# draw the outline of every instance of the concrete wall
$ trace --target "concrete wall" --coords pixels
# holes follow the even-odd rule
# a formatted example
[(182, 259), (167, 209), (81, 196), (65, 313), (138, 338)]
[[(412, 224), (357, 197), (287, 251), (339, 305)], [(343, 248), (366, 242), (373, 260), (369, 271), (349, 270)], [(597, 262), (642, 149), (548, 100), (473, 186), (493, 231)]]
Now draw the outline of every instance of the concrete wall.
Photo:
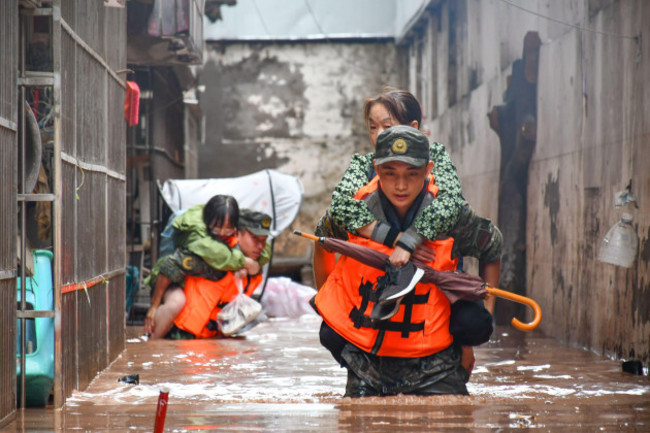
[[(370, 151), (371, 145), (363, 124), (362, 111), (363, 99), (379, 92), (384, 84), (395, 84), (396, 56), (393, 44), (383, 42), (337, 43), (304, 42), (300, 43), (267, 42), (263, 43), (210, 43), (200, 80), (206, 89), (200, 99), (206, 125), (205, 143), (199, 150), (199, 177), (234, 177), (270, 168), (300, 177), (305, 190), (303, 205), (294, 227), (310, 233), (329, 203), (331, 192), (346, 168), (353, 153)], [(281, 256), (301, 256), (309, 253), (310, 244), (286, 233), (277, 240), (276, 250)]]
[[(526, 2), (527, 11), (498, 0), (460, 0), (435, 2), (400, 47), (408, 53), (406, 72), (409, 87), (422, 101), (429, 119), (425, 124), (434, 139), (446, 143), (459, 170), (466, 198), (483, 214), (497, 220), (497, 210), (500, 151), (498, 136), (490, 129), (486, 115), (493, 106), (501, 104), (513, 61), (522, 56), (523, 38), (528, 31), (538, 31), (542, 41), (539, 67), (537, 141), (529, 171), (527, 235), (527, 293), (539, 302), (545, 315), (540, 329), (556, 337), (610, 356), (650, 360), (650, 121), (646, 115), (650, 98), (650, 47), (629, 37), (641, 34), (645, 40), (650, 32), (650, 4), (643, 0), (618, 1), (612, 0), (547, 2), (542, 0)], [(635, 266), (629, 270), (596, 261), (601, 239), (619, 217), (613, 205), (613, 194), (629, 184), (639, 201), (634, 223), (641, 242)], [(580, 32), (575, 26), (594, 30)]]
[[(560, 39), (542, 47), (538, 96), (539, 111), (538, 146), (532, 168), (529, 189), (529, 234), (528, 269), (532, 293), (544, 296), (546, 309), (554, 319), (546, 325), (550, 332), (600, 351), (623, 357), (641, 357), (650, 362), (650, 274), (649, 270), (650, 242), (650, 121), (644, 114), (650, 102), (650, 49), (639, 45), (633, 40), (621, 37), (586, 34), (573, 30)], [(628, 270), (596, 261), (600, 241), (619, 216), (613, 205), (614, 192), (623, 190), (631, 180), (631, 190), (639, 199), (635, 222), (641, 248), (635, 266)], [(589, 28), (627, 35), (650, 34), (650, 4), (641, 0), (614, 3), (584, 21)]]

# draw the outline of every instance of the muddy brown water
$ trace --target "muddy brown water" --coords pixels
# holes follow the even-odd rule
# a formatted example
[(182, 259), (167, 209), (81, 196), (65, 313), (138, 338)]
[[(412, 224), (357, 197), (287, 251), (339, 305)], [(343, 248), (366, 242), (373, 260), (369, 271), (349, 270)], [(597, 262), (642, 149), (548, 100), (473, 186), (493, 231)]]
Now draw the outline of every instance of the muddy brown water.
[[(74, 392), (62, 410), (44, 409), (19, 410), (17, 418), (2, 432), (68, 431), (111, 432), (152, 431), (160, 387), (169, 387), (169, 401), (164, 432), (208, 431), (223, 432), (405, 432), (437, 431), (460, 432), (538, 431), (549, 432), (650, 432), (650, 378), (621, 372), (620, 362), (597, 356), (590, 352), (564, 346), (538, 332), (524, 333), (511, 328), (497, 328), (490, 342), (476, 349), (477, 363), (468, 386), (471, 396), (397, 397), (356, 399), (342, 398), (347, 374), (317, 342), (320, 319), (315, 316), (304, 316), (299, 319), (272, 319), (249, 331), (244, 338), (195, 341), (146, 341), (139, 337), (140, 328), (128, 328), (127, 350), (82, 392)], [(119, 377), (139, 373), (140, 384), (132, 385), (118, 382)]]

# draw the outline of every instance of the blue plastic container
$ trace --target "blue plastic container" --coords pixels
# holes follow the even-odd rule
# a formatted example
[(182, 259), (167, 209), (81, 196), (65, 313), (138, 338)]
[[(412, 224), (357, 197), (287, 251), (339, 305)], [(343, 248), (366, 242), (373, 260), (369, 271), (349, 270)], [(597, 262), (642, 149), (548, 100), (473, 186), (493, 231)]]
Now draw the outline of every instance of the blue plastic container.
[[(54, 381), (54, 322), (52, 318), (25, 319), (26, 327), (26, 353), (25, 358), (26, 386), (26, 406), (46, 406)], [(26, 277), (26, 301), (28, 309), (39, 310), (53, 310), (53, 289), (52, 266), (53, 253), (46, 250), (37, 250), (33, 252), (34, 264), (34, 277)], [(21, 333), (20, 319), (17, 319), (17, 376), (18, 396), (19, 400), (21, 393), (20, 370), (21, 366), (20, 359), (22, 338)], [(17, 278), (17, 300), (20, 306), (21, 298), (21, 279)]]
[(126, 269), (126, 313), (128, 318), (133, 304), (133, 301), (137, 295), (138, 290), (139, 274), (139, 268), (132, 266), (127, 266)]

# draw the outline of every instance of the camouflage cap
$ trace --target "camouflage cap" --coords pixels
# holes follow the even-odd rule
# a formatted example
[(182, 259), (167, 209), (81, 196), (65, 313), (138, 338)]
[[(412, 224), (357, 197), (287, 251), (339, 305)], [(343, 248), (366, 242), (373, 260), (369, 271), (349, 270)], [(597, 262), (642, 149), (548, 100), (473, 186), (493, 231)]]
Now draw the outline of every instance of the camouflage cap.
[(427, 136), (417, 129), (409, 126), (399, 125), (390, 128), (379, 134), (376, 145), (375, 160), (375, 165), (380, 165), (392, 161), (400, 161), (416, 167), (421, 167), (427, 164), (430, 159), (429, 142)]
[(253, 234), (257, 236), (269, 236), (272, 219), (268, 214), (261, 212), (248, 209), (240, 209), (239, 225), (245, 228)]

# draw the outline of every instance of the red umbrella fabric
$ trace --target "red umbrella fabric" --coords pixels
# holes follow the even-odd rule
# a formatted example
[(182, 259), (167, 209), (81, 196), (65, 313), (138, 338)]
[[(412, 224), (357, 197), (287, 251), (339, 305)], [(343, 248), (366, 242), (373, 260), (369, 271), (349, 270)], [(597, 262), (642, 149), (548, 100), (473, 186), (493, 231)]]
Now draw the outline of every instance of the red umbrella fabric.
[[(485, 283), (480, 277), (455, 271), (437, 271), (417, 260), (413, 259), (414, 266), (424, 270), (424, 274), (420, 281), (426, 283), (433, 283), (446, 294), (451, 303), (461, 300), (474, 300), (483, 299), (487, 293)], [(294, 233), (317, 241), (326, 249), (347, 256), (364, 264), (384, 271), (389, 256), (377, 250), (335, 238), (323, 237), (319, 238), (296, 231)]]

